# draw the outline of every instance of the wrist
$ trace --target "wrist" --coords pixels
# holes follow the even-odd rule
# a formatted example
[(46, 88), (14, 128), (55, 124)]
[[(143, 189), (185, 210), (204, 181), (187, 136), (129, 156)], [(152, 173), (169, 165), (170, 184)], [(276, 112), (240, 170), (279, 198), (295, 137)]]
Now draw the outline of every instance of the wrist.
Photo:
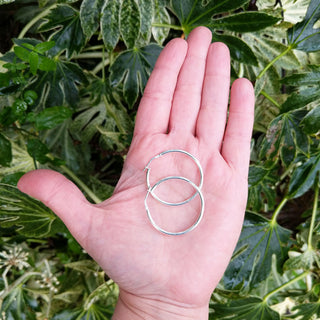
[(203, 307), (186, 305), (178, 302), (168, 301), (160, 297), (142, 298), (121, 290), (120, 289), (120, 294), (112, 320), (143, 320), (141, 319), (156, 320), (204, 320), (208, 320), (208, 305), (202, 306)]

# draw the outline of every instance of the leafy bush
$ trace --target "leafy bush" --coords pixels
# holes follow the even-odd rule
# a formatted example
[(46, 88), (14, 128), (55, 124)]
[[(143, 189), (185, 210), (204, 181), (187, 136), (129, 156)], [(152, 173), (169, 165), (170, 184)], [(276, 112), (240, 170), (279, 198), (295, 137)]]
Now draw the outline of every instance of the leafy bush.
[(119, 289), (78, 245), (57, 217), (42, 204), (20, 193), (15, 186), (22, 174), (35, 168), (48, 167), (64, 173), (78, 185), (90, 200), (97, 202), (110, 196), (121, 171), (123, 160), (131, 140), (135, 112), (146, 82), (163, 45), (170, 39), (177, 36), (186, 37), (195, 26), (205, 25), (213, 31), (213, 40), (225, 42), (231, 50), (233, 78), (245, 76), (255, 83), (256, 108), (249, 182), (248, 206), (242, 233), (230, 264), (212, 297), (210, 315), (214, 319), (320, 319), (320, 288), (319, 257), (320, 221), (318, 205), (320, 160), (319, 132), (320, 128), (320, 4), (318, 0), (256, 0), (199, 1), (195, 0), (138, 0), (28, 1), (0, 0), (1, 10), (9, 23), (13, 11), (19, 31), (1, 57), (0, 68), (0, 235), (0, 269), (0, 319), (110, 319)]

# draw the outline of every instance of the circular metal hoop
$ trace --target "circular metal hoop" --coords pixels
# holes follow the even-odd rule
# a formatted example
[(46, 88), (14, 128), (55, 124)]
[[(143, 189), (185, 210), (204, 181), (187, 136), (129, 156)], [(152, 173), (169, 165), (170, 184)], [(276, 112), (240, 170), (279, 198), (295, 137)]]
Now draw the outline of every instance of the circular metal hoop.
[[(200, 188), (196, 185), (190, 180), (184, 177), (176, 176), (170, 176), (160, 180), (154, 185), (150, 188), (149, 187), (144, 201), (147, 214), (150, 221), (154, 228), (163, 233), (167, 235), (182, 235), (187, 233), (195, 229), (203, 218), (204, 210), (204, 198)], [(187, 182), (196, 190), (195, 194), (199, 194), (201, 205), (201, 209), (196, 221), (193, 225), (186, 229), (182, 231), (176, 232), (172, 232), (165, 230), (156, 224), (150, 212), (147, 202), (148, 196), (162, 183), (169, 180), (182, 180)], [(188, 202), (183, 202), (186, 203)]]
[[(189, 202), (196, 197), (196, 196), (198, 192), (197, 191), (190, 197), (180, 202), (168, 202), (158, 197), (153, 191), (155, 190), (154, 186), (152, 187), (151, 188), (150, 181), (150, 172), (151, 168), (149, 167), (152, 161), (166, 154), (171, 153), (181, 153), (186, 155), (190, 157), (196, 164), (199, 170), (200, 174), (200, 182), (198, 186), (196, 187), (200, 190), (202, 188), (203, 182), (203, 170), (200, 163), (198, 159), (193, 156), (193, 155), (186, 151), (177, 149), (171, 149), (173, 150), (168, 150), (160, 153), (152, 158), (151, 159), (148, 163), (145, 168), (146, 172), (146, 180), (148, 189), (148, 193), (151, 193), (152, 197), (154, 198), (163, 204), (171, 206), (179, 206), (185, 204)], [(169, 180), (166, 178), (159, 181), (165, 180), (163, 181)], [(191, 181), (187, 179), (188, 182), (191, 183)], [(159, 182), (158, 184), (155, 185), (159, 185)], [(186, 178), (182, 179), (183, 180)]]

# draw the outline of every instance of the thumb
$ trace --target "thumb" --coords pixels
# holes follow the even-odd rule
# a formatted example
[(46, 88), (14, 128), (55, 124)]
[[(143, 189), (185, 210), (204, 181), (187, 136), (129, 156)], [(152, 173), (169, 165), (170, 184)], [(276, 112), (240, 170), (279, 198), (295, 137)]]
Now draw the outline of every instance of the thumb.
[(90, 223), (90, 218), (92, 210), (92, 206), (86, 199), (78, 187), (60, 173), (51, 170), (41, 169), (26, 173), (18, 182), (18, 186), (19, 190), (28, 195), (39, 200), (43, 203), (59, 216), (76, 239), (80, 242), (88, 235), (88, 230)]

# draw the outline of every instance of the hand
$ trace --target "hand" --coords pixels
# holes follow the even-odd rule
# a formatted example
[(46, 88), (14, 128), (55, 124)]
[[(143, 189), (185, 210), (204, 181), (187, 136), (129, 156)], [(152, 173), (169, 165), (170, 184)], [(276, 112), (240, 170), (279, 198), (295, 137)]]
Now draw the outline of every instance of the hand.
[[(40, 200), (54, 211), (64, 222), (76, 239), (120, 287), (120, 297), (113, 319), (206, 319), (208, 315), (208, 302), (212, 292), (224, 273), (237, 241), (242, 225), (247, 196), (247, 180), (253, 117), (254, 95), (251, 83), (245, 79), (235, 80), (231, 88), (229, 112), (228, 107), (230, 79), (230, 63), (228, 48), (222, 43), (211, 43), (211, 33), (207, 28), (199, 27), (192, 31), (187, 40), (173, 39), (163, 50), (150, 77), (138, 110), (133, 140), (124, 167), (123, 172), (112, 197), (97, 205), (90, 204), (75, 185), (60, 174), (49, 170), (35, 170), (22, 177), (18, 185), (20, 190)], [(144, 168), (150, 159), (161, 152), (169, 149), (182, 149), (188, 151), (200, 161), (204, 171), (204, 183), (202, 189), (205, 201), (204, 217), (196, 229), (184, 235), (176, 236), (165, 235), (155, 229), (148, 220), (144, 204), (147, 188)], [(191, 225), (200, 208), (199, 201), (196, 196), (190, 203), (174, 208), (156, 203), (152, 205), (152, 213), (160, 224), (169, 230), (178, 231)], [(170, 175), (188, 176), (197, 184), (200, 177), (197, 168), (187, 156), (180, 154), (171, 154), (154, 161), (150, 173), (154, 180)], [(158, 187), (163, 199), (173, 198), (177, 201), (185, 196), (184, 191), (190, 189), (189, 183), (181, 181), (169, 181)]]

